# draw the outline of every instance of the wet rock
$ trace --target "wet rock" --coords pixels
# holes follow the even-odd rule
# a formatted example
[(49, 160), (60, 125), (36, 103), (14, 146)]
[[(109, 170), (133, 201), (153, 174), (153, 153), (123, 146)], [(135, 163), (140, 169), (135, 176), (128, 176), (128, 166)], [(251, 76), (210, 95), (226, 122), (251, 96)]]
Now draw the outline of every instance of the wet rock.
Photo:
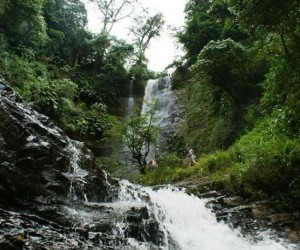
[[(36, 112), (26, 105), (22, 99), (0, 78), (0, 249), (130, 249), (127, 236), (141, 243), (148, 241), (153, 242), (153, 247), (148, 249), (157, 249), (161, 238), (161, 233), (158, 224), (149, 214), (146, 207), (119, 207), (118, 203), (114, 204), (118, 196), (120, 185), (119, 181), (113, 178), (97, 167), (92, 152), (82, 143), (71, 140), (58, 128), (51, 123), (48, 118)], [(123, 229), (117, 232), (116, 223), (124, 224)], [(146, 199), (145, 195), (141, 194), (140, 199)]]
[(285, 232), (289, 240), (293, 243), (299, 243), (300, 241), (300, 231), (299, 229), (297, 230), (289, 228), (290, 229), (285, 230), (287, 231)]
[(239, 196), (234, 196), (225, 193), (221, 190), (214, 190), (214, 185), (212, 181), (209, 177), (203, 177), (199, 178), (195, 178), (184, 180), (176, 185), (187, 189), (189, 193), (196, 195), (200, 198), (206, 199), (206, 207), (216, 214), (216, 220), (226, 222), (230, 227), (239, 229), (243, 235), (247, 236), (251, 235), (255, 239), (260, 239), (261, 237), (260, 232), (264, 231), (268, 231), (271, 238), (276, 239), (280, 238), (284, 239), (288, 242), (296, 243), (300, 245), (300, 225), (296, 215), (289, 213), (283, 213), (277, 209), (274, 203), (270, 200), (248, 201)]
[[(44, 196), (52, 200), (53, 197), (64, 197), (68, 194), (70, 186), (70, 180), (63, 174), (70, 171), (72, 153), (69, 148), (71, 142), (63, 132), (52, 124), (47, 117), (37, 113), (28, 107), (16, 93), (1, 80), (0, 83), (0, 107), (1, 155), (5, 155), (5, 161), (1, 163), (0, 174), (1, 178), (0, 187), (1, 190), (0, 197), (2, 204), (10, 205), (22, 203), (26, 205), (34, 202), (36, 197)], [(102, 171), (97, 169), (91, 152), (82, 145), (81, 165), (85, 167), (89, 172), (87, 188), (90, 192), (91, 199), (96, 200), (103, 200), (108, 196), (107, 183), (107, 179)]]
[(286, 223), (291, 223), (293, 220), (293, 216), (289, 213), (281, 213), (279, 214), (271, 214), (269, 217), (271, 221), (271, 223), (276, 224), (281, 223), (279, 224)]

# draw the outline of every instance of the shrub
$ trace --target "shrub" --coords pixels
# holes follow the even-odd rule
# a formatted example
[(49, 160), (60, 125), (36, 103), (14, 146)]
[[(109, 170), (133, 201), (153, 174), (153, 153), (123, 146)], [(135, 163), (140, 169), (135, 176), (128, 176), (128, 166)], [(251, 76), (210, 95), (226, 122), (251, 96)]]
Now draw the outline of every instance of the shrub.
[(158, 161), (159, 165), (159, 167), (165, 168), (168, 167), (172, 168), (181, 167), (182, 165), (182, 160), (175, 154), (177, 153), (172, 153), (170, 154), (161, 156)]
[(238, 163), (239, 168), (234, 175), (236, 180), (243, 183), (245, 191), (254, 194), (260, 193), (271, 196), (273, 195), (277, 196), (284, 193), (294, 193), (299, 183), (300, 167), (299, 169), (300, 159), (300, 148), (299, 141), (294, 139), (289, 138), (278, 131), (276, 124), (276, 118), (268, 118), (263, 121), (251, 132), (242, 138), (232, 149), (235, 155), (235, 159)]

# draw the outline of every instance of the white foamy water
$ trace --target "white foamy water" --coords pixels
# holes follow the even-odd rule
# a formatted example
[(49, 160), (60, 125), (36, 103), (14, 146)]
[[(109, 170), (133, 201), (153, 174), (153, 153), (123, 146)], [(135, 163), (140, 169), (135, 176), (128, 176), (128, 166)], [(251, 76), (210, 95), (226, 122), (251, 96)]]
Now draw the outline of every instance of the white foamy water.
[(143, 104), (141, 113), (144, 114), (149, 111), (155, 102), (157, 106), (156, 108), (154, 118), (155, 116), (155, 124), (163, 129), (168, 126), (172, 125), (170, 115), (172, 112), (173, 107), (174, 109), (174, 104), (177, 98), (172, 90), (171, 79), (167, 77), (159, 79), (152, 80), (148, 80), (147, 86), (146, 86)]
[(77, 191), (80, 191), (83, 196), (87, 202), (87, 197), (85, 192), (84, 191), (84, 186), (86, 183), (85, 177), (88, 175), (88, 172), (80, 167), (80, 160), (82, 153), (83, 142), (77, 142), (79, 141), (68, 140), (68, 145), (66, 149), (67, 152), (71, 155), (70, 159), (70, 163), (69, 172), (62, 174), (65, 176), (69, 179), (70, 183), (68, 198), (72, 200), (76, 200), (78, 199), (78, 195), (76, 191), (76, 185), (77, 187)]
[[(257, 243), (251, 243), (240, 235), (238, 230), (234, 231), (224, 224), (217, 222), (215, 215), (205, 207), (205, 200), (192, 196), (188, 195), (182, 191), (176, 190), (170, 188), (166, 188), (155, 191), (148, 189), (147, 191), (149, 194), (152, 202), (157, 205), (157, 209), (161, 210), (156, 212), (157, 216), (162, 226), (169, 232), (170, 236), (177, 244), (180, 250), (276, 250), (297, 249), (292, 247), (286, 247), (270, 239), (265, 234), (265, 239)], [(169, 249), (167, 245), (165, 249)]]
[[(153, 124), (159, 128), (160, 132), (158, 136), (156, 144), (158, 145), (162, 152), (167, 151), (169, 144), (167, 140), (168, 138), (172, 137), (179, 122), (177, 106), (177, 98), (172, 89), (172, 83), (170, 77), (166, 77), (158, 79), (152, 80), (148, 80), (145, 90), (145, 92), (141, 114), (146, 116), (149, 111), (153, 111), (153, 106), (154, 108)], [(151, 145), (149, 154), (147, 158), (149, 160), (155, 158), (155, 145)]]
[[(207, 200), (186, 194), (184, 191), (171, 187), (167, 187), (156, 190), (149, 188), (141, 188), (132, 184), (127, 181), (121, 181), (120, 199), (123, 201), (132, 202), (139, 202), (144, 203), (147, 207), (149, 212), (160, 224), (160, 229), (165, 235), (164, 243), (160, 248), (164, 250), (171, 250), (175, 249), (182, 250), (284, 250), (299, 249), (294, 245), (284, 245), (283, 240), (276, 242), (270, 238), (266, 232), (261, 232), (262, 240), (258, 242), (250, 242), (250, 239), (245, 239), (238, 230), (233, 230), (227, 225), (221, 222), (217, 222), (215, 215), (211, 211), (205, 207)], [(144, 198), (146, 193), (151, 198), (146, 202)]]

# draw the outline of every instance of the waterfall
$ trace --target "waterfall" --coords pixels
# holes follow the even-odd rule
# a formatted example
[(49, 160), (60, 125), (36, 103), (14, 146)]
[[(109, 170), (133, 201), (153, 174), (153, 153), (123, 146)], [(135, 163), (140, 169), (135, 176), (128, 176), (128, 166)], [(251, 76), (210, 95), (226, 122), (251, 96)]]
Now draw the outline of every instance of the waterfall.
[[(154, 124), (159, 127), (160, 131), (160, 135), (157, 139), (157, 143), (161, 149), (161, 151), (168, 151), (168, 143), (171, 138), (175, 133), (176, 127), (179, 121), (178, 112), (177, 98), (172, 89), (172, 85), (170, 77), (159, 78), (161, 79), (152, 80), (148, 80), (145, 91), (144, 99), (142, 109), (142, 114), (146, 114), (146, 112), (150, 110), (155, 102)], [(153, 158), (154, 153), (154, 149), (152, 149), (149, 155), (149, 158)]]
[(69, 179), (70, 183), (70, 186), (69, 191), (68, 198), (72, 200), (78, 200), (78, 197), (84, 197), (87, 202), (87, 196), (83, 188), (86, 183), (85, 177), (88, 175), (88, 172), (80, 167), (80, 160), (82, 153), (81, 148), (82, 150), (83, 144), (84, 143), (76, 141), (68, 140), (68, 145), (66, 149), (66, 153), (70, 154), (70, 163), (69, 172), (67, 173), (62, 173)]
[[(102, 217), (113, 222), (112, 233), (115, 237), (122, 239), (127, 243), (125, 249), (148, 250), (239, 250), (294, 250), (298, 247), (292, 244), (288, 245), (282, 240), (276, 240), (271, 239), (267, 232), (260, 232), (260, 241), (249, 238), (244, 238), (238, 229), (233, 230), (227, 225), (221, 222), (217, 222), (215, 215), (205, 206), (208, 200), (189, 195), (182, 190), (169, 186), (154, 189), (149, 187), (144, 187), (132, 184), (125, 180), (121, 180), (118, 196), (112, 203), (85, 203), (90, 210), (66, 207), (69, 214), (83, 227), (89, 224), (94, 223)], [(147, 209), (149, 216), (140, 220), (146, 232), (147, 226), (151, 220), (158, 222), (156, 243), (146, 238), (140, 240), (128, 236), (128, 231), (130, 231), (130, 223), (126, 220), (131, 212), (143, 208)], [(103, 212), (103, 206), (109, 210), (109, 214)], [(117, 242), (113, 242), (115, 247), (119, 246)]]
[[(127, 176), (128, 172), (129, 173), (136, 174), (136, 171), (133, 170), (131, 166), (132, 164), (132, 159), (131, 153), (128, 147), (122, 143), (121, 144), (117, 146), (118, 156), (118, 160), (125, 165), (122, 167), (125, 169), (123, 175)], [(124, 108), (123, 118), (126, 119), (134, 114), (135, 102), (135, 98), (133, 94), (133, 83), (131, 80), (128, 87), (128, 96), (123, 98), (123, 102)]]
[[(89, 151), (82, 143), (71, 140), (63, 132), (48, 121), (45, 116), (40, 115), (21, 103), (16, 103), (12, 90), (0, 84), (0, 110), (2, 125), (0, 133), (1, 150), (7, 150), (0, 152), (3, 160), (0, 165), (1, 176), (0, 183), (0, 243), (1, 249), (116, 249), (139, 250), (261, 250), (286, 250), (299, 249), (299, 245), (288, 244), (277, 238), (273, 240), (267, 232), (261, 232), (260, 240), (243, 237), (237, 229), (233, 230), (224, 223), (218, 223), (214, 214), (204, 206), (208, 200), (186, 194), (183, 190), (171, 186), (150, 188), (132, 184), (124, 180), (120, 181), (112, 178), (104, 172), (97, 168)], [(150, 97), (156, 96), (164, 107), (162, 113), (171, 114), (172, 110), (166, 108), (172, 100), (165, 89), (170, 90), (170, 81), (166, 77), (164, 80), (148, 81)], [(166, 124), (171, 125), (173, 118), (168, 118)], [(157, 117), (163, 119), (162, 114)], [(164, 104), (163, 100), (169, 100)], [(162, 92), (165, 97), (161, 97)]]
[(133, 84), (131, 81), (129, 84), (128, 97), (125, 97), (124, 100), (124, 117), (126, 118), (133, 114), (134, 109), (135, 105), (135, 99), (133, 95)]
[[(131, 184), (126, 181), (122, 181), (122, 186), (119, 199), (122, 201), (138, 203), (144, 204), (148, 209), (150, 214), (159, 222), (160, 230), (163, 234), (160, 244), (160, 249), (167, 250), (173, 249), (184, 250), (239, 250), (243, 249), (252, 250), (279, 250), (296, 249), (296, 246), (290, 245), (284, 245), (283, 241), (275, 241), (270, 239), (269, 235), (265, 232), (260, 233), (263, 240), (256, 242), (242, 237), (238, 230), (231, 230), (227, 224), (217, 222), (215, 215), (211, 211), (205, 207), (207, 200), (186, 194), (183, 190), (180, 190), (171, 186), (154, 190), (153, 188), (146, 187), (142, 188)], [(151, 198), (146, 199), (147, 195)]]

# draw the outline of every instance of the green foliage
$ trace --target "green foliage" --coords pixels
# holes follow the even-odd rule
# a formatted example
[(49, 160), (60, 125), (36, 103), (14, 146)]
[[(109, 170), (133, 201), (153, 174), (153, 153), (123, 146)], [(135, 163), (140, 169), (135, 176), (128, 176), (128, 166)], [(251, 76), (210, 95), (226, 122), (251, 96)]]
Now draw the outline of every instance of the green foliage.
[[(277, 124), (278, 121), (276, 117), (272, 117), (263, 121), (250, 133), (245, 136), (237, 143), (233, 149), (239, 163), (240, 180), (243, 184), (245, 191), (250, 192), (262, 193), (270, 196), (273, 195), (277, 196), (285, 194), (290, 196), (299, 185), (299, 177), (300, 171), (299, 167), (300, 153), (300, 148), (299, 141), (294, 139), (290, 139), (282, 134), (278, 129)], [(292, 197), (298, 199), (300, 197)]]
[(146, 80), (150, 78), (150, 73), (148, 69), (146, 64), (141, 62), (137, 62), (137, 63), (133, 65), (130, 69), (130, 72), (129, 72), (131, 76), (133, 87), (133, 92), (138, 95), (143, 95), (144, 93), (145, 86)]
[(159, 165), (158, 169), (155, 169), (155, 170), (142, 175), (138, 175), (132, 178), (131, 181), (146, 185), (151, 185), (168, 184), (172, 183), (191, 177), (198, 177), (202, 176), (202, 168), (198, 166), (192, 167), (160, 167)]
[(185, 29), (177, 34), (178, 39), (184, 46), (187, 52), (186, 58), (187, 57), (189, 66), (196, 61), (198, 55), (205, 46), (211, 41), (215, 41), (230, 38), (237, 42), (243, 41), (248, 38), (249, 34), (239, 23), (235, 13), (232, 12), (232, 7), (230, 6), (228, 1), (218, 0), (209, 1), (205, 0), (198, 1), (194, 0), (188, 0), (186, 7), (186, 12)]
[(65, 107), (68, 106), (68, 100), (73, 100), (77, 94), (77, 85), (68, 79), (54, 80), (48, 83), (45, 78), (41, 81), (32, 81), (26, 84), (23, 89), (23, 95), (28, 101), (32, 103), (34, 108), (52, 118), (56, 118), (61, 117), (67, 108)]
[(189, 107), (186, 112), (186, 118), (183, 124), (183, 134), (187, 145), (192, 148), (198, 153), (207, 153), (219, 149), (226, 149), (233, 143), (237, 136), (241, 133), (243, 124), (241, 118), (241, 114), (235, 106), (230, 96), (222, 91), (220, 89), (205, 82), (199, 81), (191, 82), (185, 96), (186, 103), (185, 105)]
[(134, 43), (137, 48), (139, 54), (140, 53), (144, 53), (145, 51), (149, 46), (151, 40), (156, 37), (160, 36), (160, 33), (164, 24), (163, 15), (160, 13), (148, 17), (148, 13), (147, 12), (145, 17), (145, 15), (134, 18), (135, 24), (135, 26), (130, 28), (130, 30), (134, 37)]
[(44, 19), (43, 12), (44, 0), (11, 0), (3, 2), (1, 7), (2, 11), (0, 18), (0, 30), (9, 38), (8, 40), (10, 45), (18, 50), (21, 46), (30, 47), (39, 47), (41, 43), (45, 43), (47, 38), (46, 31), (46, 27)]
[(206, 156), (202, 158), (200, 163), (205, 171), (208, 171), (208, 173), (212, 173), (218, 171), (222, 172), (223, 171), (230, 166), (231, 166), (232, 162), (232, 155), (227, 152), (222, 151), (218, 151), (214, 153)]
[(118, 99), (128, 84), (131, 76), (125, 67), (128, 59), (133, 53), (132, 45), (103, 33), (97, 35), (93, 35), (84, 29), (87, 22), (86, 10), (82, 1), (59, 0), (40, 0), (30, 1), (8, 0), (0, 3), (0, 54), (1, 58), (0, 65), (0, 74), (30, 102), (35, 109), (48, 116), (58, 125), (75, 137), (99, 139), (104, 136), (110, 125), (108, 119), (107, 111), (114, 111), (114, 107), (118, 105)]
[[(300, 104), (299, 85), (300, 79), (299, 54), (299, 13), (300, 1), (291, 0), (281, 3), (268, 0), (257, 1), (251, 0), (209, 1), (188, 0), (186, 8), (186, 27), (177, 35), (187, 51), (185, 64), (181, 63), (173, 78), (185, 93), (183, 101), (186, 107), (185, 121), (179, 134), (183, 134), (183, 140), (198, 153), (211, 153), (210, 155), (202, 156), (195, 168), (202, 169), (202, 174), (212, 175), (216, 183), (230, 191), (253, 197), (271, 197), (289, 208), (298, 209), (300, 170), (299, 166), (300, 152), (299, 130), (300, 118), (299, 112)], [(173, 181), (179, 177), (171, 173)]]
[(48, 77), (48, 73), (46, 68), (44, 64), (34, 60), (29, 61), (27, 56), (20, 56), (16, 55), (11, 51), (0, 51), (0, 54), (2, 58), (0, 62), (0, 74), (9, 82), (14, 86), (21, 89), (28, 83), (31, 82), (40, 81)]
[(250, 82), (247, 78), (250, 74), (247, 69), (248, 59), (247, 51), (241, 44), (237, 43), (230, 39), (219, 41), (211, 41), (204, 47), (198, 56), (197, 61), (193, 67), (199, 78), (207, 76), (211, 84), (219, 87), (227, 93), (237, 105), (245, 104), (249, 99), (253, 99), (253, 95), (256, 97), (255, 85)]
[(125, 122), (117, 124), (114, 128), (114, 133), (118, 135), (130, 151), (132, 155), (132, 158), (138, 165), (142, 174), (146, 171), (147, 160), (147, 156), (148, 156), (152, 145), (156, 142), (158, 131), (158, 127), (153, 124), (154, 107), (149, 110), (149, 111), (142, 115), (131, 116), (127, 118)]
[(182, 166), (182, 162), (181, 158), (180, 158), (175, 154), (177, 153), (174, 153), (165, 155), (159, 157), (158, 163), (160, 168), (177, 168)]

